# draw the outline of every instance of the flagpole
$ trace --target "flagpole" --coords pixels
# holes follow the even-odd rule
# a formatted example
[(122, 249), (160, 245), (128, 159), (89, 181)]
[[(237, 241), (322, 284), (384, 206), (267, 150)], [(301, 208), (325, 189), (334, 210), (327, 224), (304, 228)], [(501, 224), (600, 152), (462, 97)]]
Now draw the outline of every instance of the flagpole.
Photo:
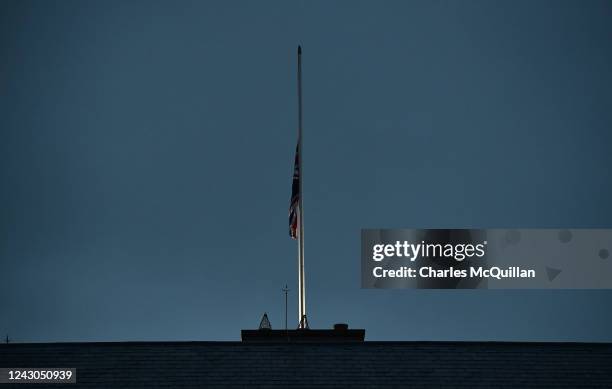
[(299, 328), (305, 328), (308, 326), (306, 316), (305, 289), (304, 262), (304, 246), (303, 201), (303, 193), (302, 189), (303, 177), (303, 161), (302, 138), (302, 85), (301, 62), (301, 55), (302, 53), (301, 46), (298, 46), (298, 162), (300, 178), (299, 183), (298, 217), (299, 221), (298, 254), (298, 267), (299, 271), (298, 280), (299, 318)]

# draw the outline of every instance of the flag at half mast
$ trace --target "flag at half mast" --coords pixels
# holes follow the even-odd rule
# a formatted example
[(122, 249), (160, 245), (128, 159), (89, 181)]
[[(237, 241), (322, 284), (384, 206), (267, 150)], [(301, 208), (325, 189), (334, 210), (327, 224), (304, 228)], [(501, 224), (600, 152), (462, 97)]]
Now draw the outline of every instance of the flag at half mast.
[(289, 212), (289, 234), (292, 239), (297, 239), (298, 223), (299, 223), (298, 216), (298, 211), (300, 200), (300, 183), (299, 154), (299, 143), (296, 148), (293, 177), (292, 184), (292, 191)]
[(299, 324), (298, 328), (303, 329), (308, 328), (308, 324), (306, 316), (305, 291), (304, 258), (303, 198), (302, 197), (303, 166), (302, 131), (302, 93), (301, 70), (301, 46), (298, 46), (297, 70), (298, 118), (298, 139), (295, 156), (291, 198), (289, 212), (289, 231), (290, 237), (298, 241), (298, 316)]

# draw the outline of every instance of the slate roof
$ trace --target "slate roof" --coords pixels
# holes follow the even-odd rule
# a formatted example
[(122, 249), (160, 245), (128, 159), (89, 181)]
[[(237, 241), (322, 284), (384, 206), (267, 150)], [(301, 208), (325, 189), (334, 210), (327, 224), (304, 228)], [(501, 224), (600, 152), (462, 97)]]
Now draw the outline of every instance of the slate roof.
[[(225, 342), (140, 342), (0, 344), (0, 367), (76, 367), (78, 384), (66, 385), (25, 384), (13, 385), (18, 388), (152, 388), (259, 387), (307, 388), (318, 387), (396, 387), (429, 388), (434, 387), (481, 388), (554, 387), (558, 388), (599, 387), (612, 388), (612, 343), (516, 343), (494, 342), (367, 342), (338, 343), (273, 343)], [(0, 383), (0, 388), (11, 387)]]

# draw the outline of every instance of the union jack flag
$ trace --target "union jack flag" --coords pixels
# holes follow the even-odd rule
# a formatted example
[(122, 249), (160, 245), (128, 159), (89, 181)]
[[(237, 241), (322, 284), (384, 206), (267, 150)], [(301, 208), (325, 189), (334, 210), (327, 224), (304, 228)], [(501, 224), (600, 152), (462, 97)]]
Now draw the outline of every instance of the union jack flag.
[(289, 212), (289, 234), (292, 239), (297, 239), (298, 219), (298, 214), (300, 191), (300, 181), (299, 158), (299, 143), (296, 149), (294, 167), (294, 171), (292, 183), (292, 191)]

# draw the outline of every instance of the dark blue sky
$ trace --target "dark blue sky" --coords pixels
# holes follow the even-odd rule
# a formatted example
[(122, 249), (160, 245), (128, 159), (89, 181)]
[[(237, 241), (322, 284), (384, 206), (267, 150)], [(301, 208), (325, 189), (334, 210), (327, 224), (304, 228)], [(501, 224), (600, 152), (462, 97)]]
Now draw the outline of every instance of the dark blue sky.
[[(311, 327), (327, 328), (337, 321), (366, 329), (369, 340), (438, 340), (447, 339), (612, 341), (612, 291), (486, 291), (360, 290), (360, 228), (423, 227), (612, 227), (612, 131), (612, 7), (610, 1), (386, 1), (382, 2), (116, 1), (2, 1), (0, 9), (0, 332), (17, 341), (104, 340), (238, 340), (240, 328), (255, 328), (265, 310), (276, 328), (283, 326), (283, 284), (296, 289), (296, 245), (287, 235), (287, 216), (296, 133), (295, 53), (298, 42), (304, 47), (304, 151), (307, 301)], [(295, 295), (291, 292), (290, 319), (296, 321)]]

